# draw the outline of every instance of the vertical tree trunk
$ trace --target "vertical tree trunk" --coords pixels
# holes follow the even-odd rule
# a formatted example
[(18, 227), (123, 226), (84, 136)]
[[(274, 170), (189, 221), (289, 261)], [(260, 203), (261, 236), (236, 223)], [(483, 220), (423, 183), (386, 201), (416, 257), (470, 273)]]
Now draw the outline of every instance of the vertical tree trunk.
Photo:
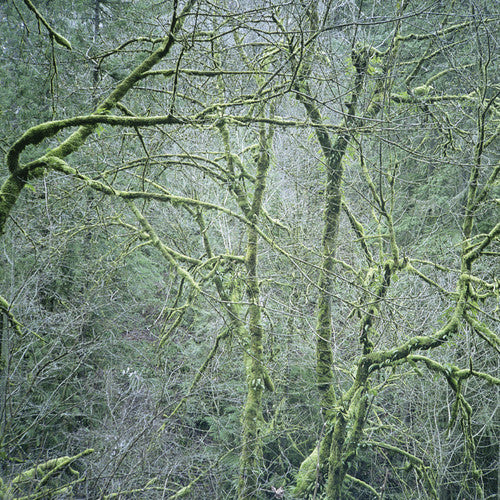
[[(257, 270), (258, 256), (258, 234), (255, 227), (249, 227), (247, 235), (246, 257), (245, 262), (247, 277), (247, 294), (249, 302), (249, 318), (248, 337), (245, 355), (245, 364), (247, 387), (247, 396), (242, 418), (242, 449), (240, 459), (239, 496), (241, 500), (253, 499), (257, 498), (258, 484), (262, 466), (262, 439), (261, 432), (263, 423), (262, 408), (262, 396), (265, 389), (273, 389), (270, 380), (264, 367), (263, 350), (263, 329), (261, 319), (260, 288)], [(271, 133), (266, 134), (265, 126), (261, 124), (259, 142), (260, 152), (257, 164), (257, 174), (250, 218), (253, 223), (257, 223), (261, 210), (270, 158), (269, 153)]]
[[(313, 99), (308, 81), (312, 67), (311, 55), (303, 61), (302, 70), (298, 72), (296, 90), (310, 120), (316, 125), (315, 129), (316, 137), (324, 155), (326, 172), (325, 206), (323, 215), (322, 260), (318, 284), (319, 294), (318, 298), (316, 332), (316, 361), (317, 385), (320, 396), (321, 409), (326, 426), (326, 432), (320, 444), (318, 461), (320, 477), (316, 478), (305, 469), (303, 475), (308, 478), (305, 482), (298, 479), (296, 493), (303, 493), (309, 487), (308, 482), (312, 479), (321, 483), (327, 482), (327, 498), (332, 499), (340, 498), (340, 491), (347, 469), (344, 454), (348, 416), (342, 409), (338, 410), (333, 384), (333, 358), (331, 344), (333, 335), (332, 326), (331, 291), (342, 200), (343, 160), (350, 140), (354, 132), (341, 132), (333, 142), (328, 131), (323, 125), (323, 119)], [(369, 49), (363, 47), (353, 48), (352, 61), (356, 70), (350, 99), (346, 104), (347, 112), (341, 124), (346, 130), (354, 125), (357, 103), (362, 89), (370, 55)], [(313, 32), (317, 26), (317, 14), (311, 11), (309, 15)], [(302, 464), (307, 469), (317, 466), (307, 459)]]

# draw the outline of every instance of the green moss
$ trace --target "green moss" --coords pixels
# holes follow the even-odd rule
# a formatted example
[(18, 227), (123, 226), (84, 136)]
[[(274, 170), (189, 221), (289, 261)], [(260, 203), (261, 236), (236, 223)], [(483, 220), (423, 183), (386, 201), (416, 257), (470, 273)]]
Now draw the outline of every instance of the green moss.
[(26, 175), (11, 174), (4, 182), (0, 190), (0, 234), (3, 234), (5, 230), (5, 225), (10, 213), (18, 198), (27, 181)]
[(307, 493), (311, 492), (316, 482), (318, 474), (318, 447), (315, 447), (311, 453), (302, 463), (296, 477), (296, 486), (293, 491), (293, 495), (303, 497)]

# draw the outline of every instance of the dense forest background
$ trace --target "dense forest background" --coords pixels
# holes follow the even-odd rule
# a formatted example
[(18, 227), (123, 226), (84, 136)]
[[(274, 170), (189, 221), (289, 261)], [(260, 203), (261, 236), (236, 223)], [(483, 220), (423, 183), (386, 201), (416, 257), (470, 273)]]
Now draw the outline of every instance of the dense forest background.
[(2, 153), (0, 204), (0, 497), (8, 499), (83, 498), (397, 499), (497, 499), (500, 493), (499, 458), (499, 239), (500, 169), (497, 150), (499, 125), (498, 2), (491, 0), (322, 0), (316, 1), (234, 0), (0, 0), (0, 146)]

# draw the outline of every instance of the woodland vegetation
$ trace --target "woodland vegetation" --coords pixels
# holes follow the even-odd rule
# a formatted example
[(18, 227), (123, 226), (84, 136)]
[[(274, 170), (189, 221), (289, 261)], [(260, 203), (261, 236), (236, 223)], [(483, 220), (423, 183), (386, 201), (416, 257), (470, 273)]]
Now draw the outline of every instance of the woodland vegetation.
[(7, 499), (84, 498), (202, 499), (497, 499), (500, 491), (499, 364), (500, 217), (498, 3), (492, 0), (6, 0), (0, 1), (0, 145), (3, 157), (0, 182), (0, 497)]

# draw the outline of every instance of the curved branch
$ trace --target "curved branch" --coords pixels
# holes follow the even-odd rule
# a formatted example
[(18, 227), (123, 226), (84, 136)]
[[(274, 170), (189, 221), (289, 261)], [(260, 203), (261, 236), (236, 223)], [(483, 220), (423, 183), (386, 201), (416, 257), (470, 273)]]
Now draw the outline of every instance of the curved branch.
[(62, 46), (68, 48), (66, 49), (72, 50), (71, 43), (63, 36), (53, 29), (32, 3), (31, 0), (24, 0), (25, 5), (34, 13), (38, 21), (43, 24), (49, 33), (50, 37), (57, 43)]

